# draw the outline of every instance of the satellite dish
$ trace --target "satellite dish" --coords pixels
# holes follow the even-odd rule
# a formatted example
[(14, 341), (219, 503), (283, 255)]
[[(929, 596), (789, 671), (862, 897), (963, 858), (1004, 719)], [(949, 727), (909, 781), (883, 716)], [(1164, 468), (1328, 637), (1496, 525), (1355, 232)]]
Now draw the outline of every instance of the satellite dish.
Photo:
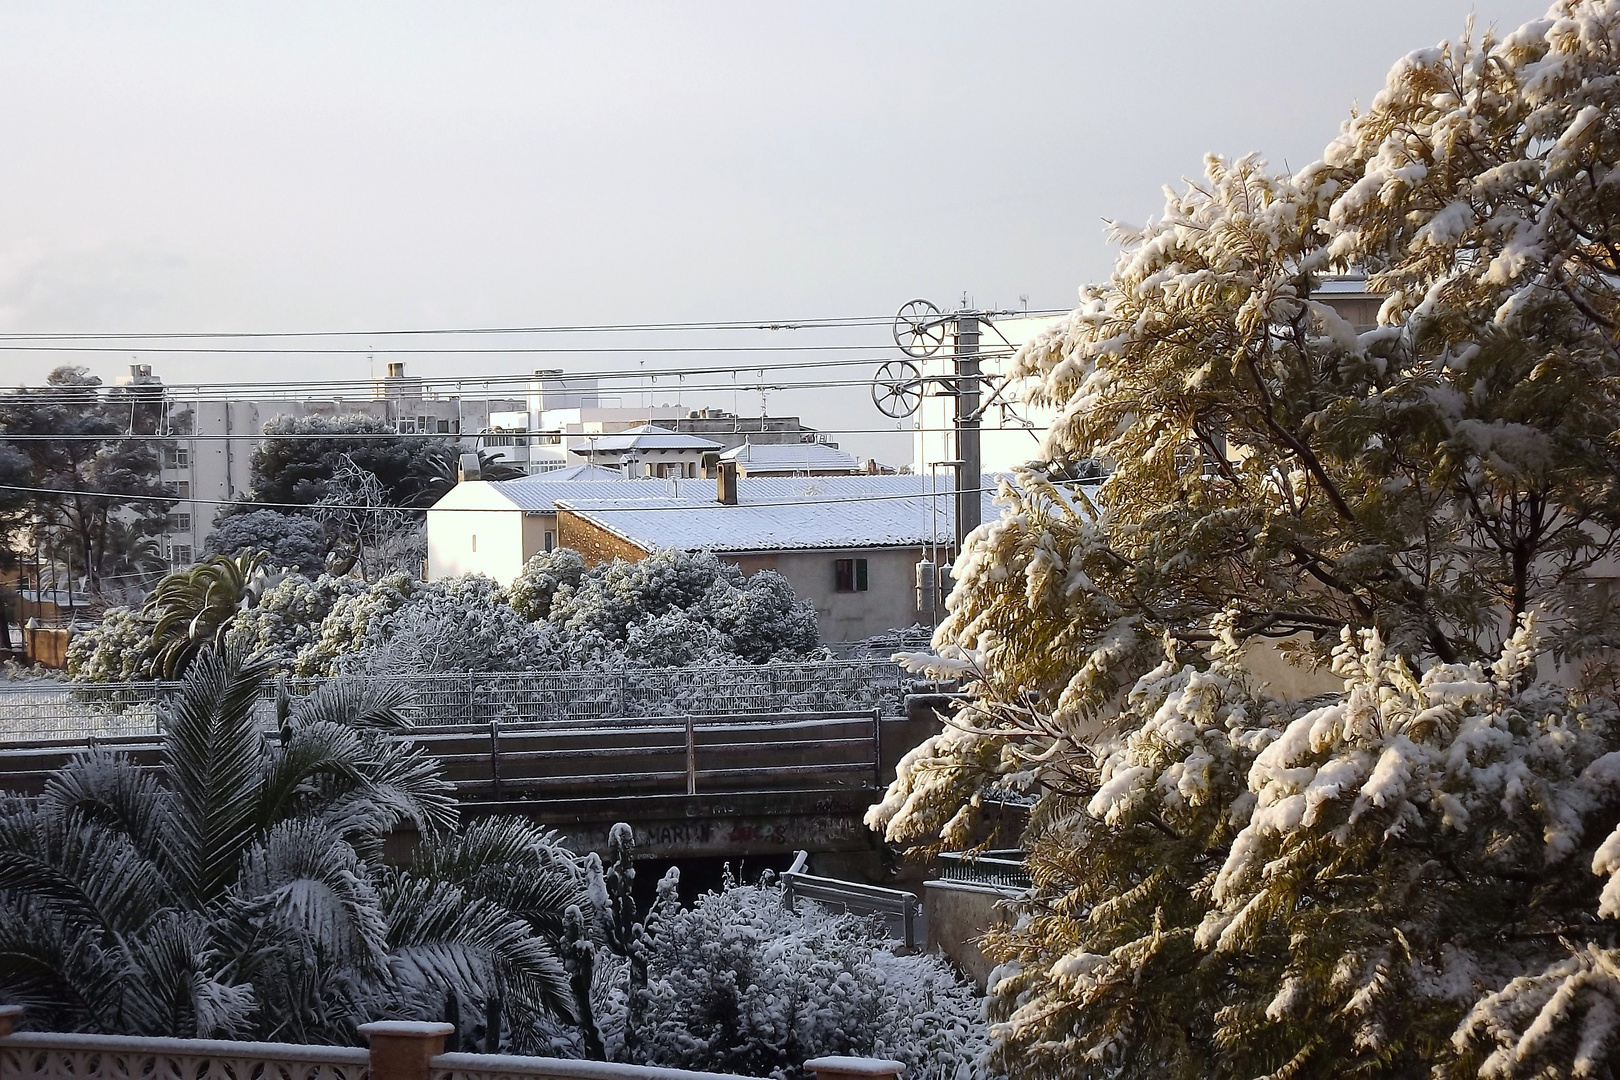
[(912, 415), (919, 407), (922, 394), (922, 383), (921, 374), (917, 366), (909, 361), (891, 361), (882, 365), (874, 378), (872, 389), (872, 397), (878, 409), (886, 415), (898, 419)]
[(903, 305), (898, 311), (893, 324), (893, 336), (897, 345), (910, 357), (921, 359), (934, 355), (943, 347), (946, 335), (946, 324), (950, 321), (936, 306), (926, 299), (914, 299)]

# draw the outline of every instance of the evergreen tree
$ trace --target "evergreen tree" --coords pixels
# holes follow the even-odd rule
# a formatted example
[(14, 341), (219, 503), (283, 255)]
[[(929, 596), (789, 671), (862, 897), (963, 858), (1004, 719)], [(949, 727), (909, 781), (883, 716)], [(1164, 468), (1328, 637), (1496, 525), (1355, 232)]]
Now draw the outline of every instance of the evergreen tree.
[[(127, 387), (107, 390), (83, 368), (61, 367), (50, 373), (45, 387), (19, 390), (0, 396), (0, 482), (31, 490), (0, 494), (0, 538), (14, 551), (25, 524), (44, 555), (96, 590), (103, 577), (128, 570), (129, 555), (142, 538), (159, 536), (173, 496), (160, 481), (162, 410)], [(5, 442), (6, 434), (34, 437)]]
[[(968, 542), (933, 654), (911, 661), (936, 676), (967, 678), (972, 698), (951, 725), (909, 757), (869, 821), (896, 842), (967, 844), (985, 790), (1012, 785), (1041, 793), (1030, 832), (1028, 917), (986, 945), (1006, 962), (992, 994), (1008, 1071), (1028, 1076), (1610, 1076), (1620, 995), (1615, 898), (1603, 881), (1620, 866), (1614, 767), (1620, 740), (1599, 662), (1620, 627), (1589, 575), (1612, 554), (1620, 520), (1620, 188), (1620, 3), (1568, 0), (1518, 32), (1413, 52), (1319, 161), (1293, 176), (1273, 175), (1258, 158), (1210, 162), (1204, 181), (1168, 197), (1163, 219), (1115, 234), (1124, 247), (1112, 278), (1014, 360), (1028, 397), (1058, 410), (1044, 445), (1047, 467), (1004, 489), (1005, 512)], [(1331, 665), (1344, 689), (1322, 701), (1291, 702), (1271, 693), (1250, 666), (1259, 651), (1279, 649), (1303, 665)], [(1324, 300), (1326, 279), (1349, 271), (1386, 296), (1375, 327), (1359, 333)]]

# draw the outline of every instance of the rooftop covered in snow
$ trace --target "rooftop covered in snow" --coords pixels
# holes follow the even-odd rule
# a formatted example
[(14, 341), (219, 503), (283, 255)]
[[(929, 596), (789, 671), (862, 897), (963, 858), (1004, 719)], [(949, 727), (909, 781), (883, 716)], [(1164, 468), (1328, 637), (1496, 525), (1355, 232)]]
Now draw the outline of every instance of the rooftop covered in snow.
[(588, 436), (570, 446), (571, 452), (578, 454), (598, 453), (614, 455), (651, 450), (683, 450), (710, 451), (723, 449), (723, 444), (697, 436), (681, 433), (650, 423), (614, 433)]
[[(935, 542), (950, 544), (954, 535), (953, 493), (947, 481), (934, 485), (928, 476), (841, 476), (746, 478), (739, 481), (739, 503), (730, 506), (717, 501), (713, 481), (687, 480), (652, 497), (602, 498), (595, 493), (559, 496), (557, 506), (649, 552), (661, 548), (739, 552), (797, 549), (847, 549), (920, 546)], [(982, 519), (993, 520), (998, 515), (992, 504), (998, 477), (986, 475), (982, 484)]]
[(809, 473), (855, 473), (859, 466), (854, 456), (833, 447), (818, 443), (754, 444), (749, 443), (720, 454), (721, 460), (737, 462), (742, 475)]

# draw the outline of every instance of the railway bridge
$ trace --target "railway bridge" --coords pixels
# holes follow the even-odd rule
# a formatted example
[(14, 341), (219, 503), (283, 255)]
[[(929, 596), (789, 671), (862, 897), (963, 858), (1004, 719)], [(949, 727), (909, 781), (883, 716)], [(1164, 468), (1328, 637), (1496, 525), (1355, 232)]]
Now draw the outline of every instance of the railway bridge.
[[(621, 820), (633, 826), (639, 853), (654, 859), (731, 858), (788, 855), (799, 850), (856, 857), (876, 851), (875, 837), (861, 824), (864, 813), (893, 778), (895, 763), (938, 724), (925, 717), (886, 716), (882, 707), (867, 710), (551, 720), (516, 724), (496, 719), (483, 723), (420, 724), (405, 736), (442, 762), (446, 779), (455, 786), (464, 816), (516, 813), (553, 827), (581, 850), (606, 850), (608, 829)], [(41, 790), (48, 775), (90, 742), (82, 738), (14, 741), (0, 749), (0, 788), (28, 794)], [(94, 739), (154, 768), (160, 761), (161, 738), (155, 733)]]

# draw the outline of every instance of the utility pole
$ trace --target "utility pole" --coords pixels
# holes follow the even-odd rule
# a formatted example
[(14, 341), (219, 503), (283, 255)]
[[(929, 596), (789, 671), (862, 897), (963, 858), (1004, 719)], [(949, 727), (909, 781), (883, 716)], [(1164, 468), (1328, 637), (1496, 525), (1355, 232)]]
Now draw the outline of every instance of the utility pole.
[(968, 534), (978, 527), (981, 521), (981, 423), (979, 415), (981, 370), (979, 345), (980, 321), (978, 312), (962, 312), (955, 320), (954, 362), (955, 386), (955, 429), (957, 454), (955, 506), (956, 552), (960, 555)]

